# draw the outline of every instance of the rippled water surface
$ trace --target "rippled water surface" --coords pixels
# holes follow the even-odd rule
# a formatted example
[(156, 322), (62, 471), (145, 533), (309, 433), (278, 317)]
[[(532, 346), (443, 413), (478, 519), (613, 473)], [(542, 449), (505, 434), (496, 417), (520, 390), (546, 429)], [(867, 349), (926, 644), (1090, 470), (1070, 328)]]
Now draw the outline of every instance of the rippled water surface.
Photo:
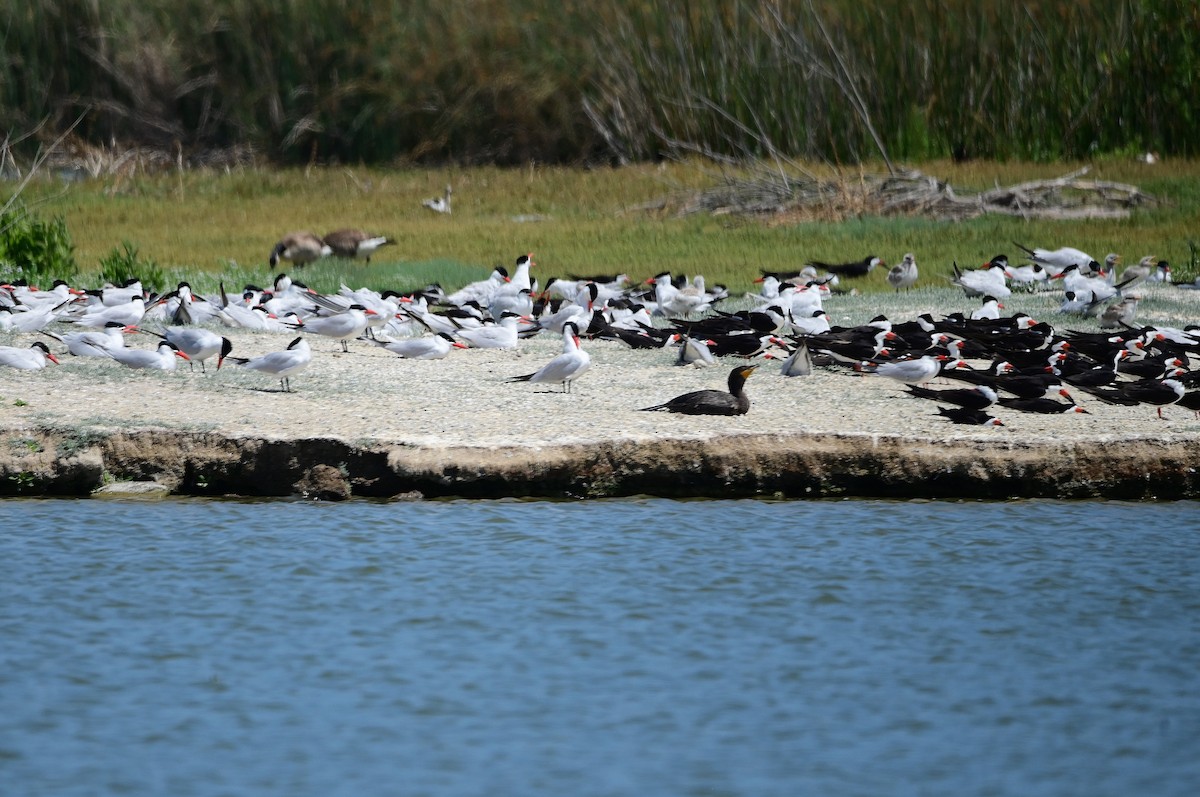
[(47, 501), (0, 501), (0, 793), (7, 795), (623, 795), (1193, 795), (1200, 783), (1200, 504), (794, 502), (628, 500), (599, 502), (298, 503)]

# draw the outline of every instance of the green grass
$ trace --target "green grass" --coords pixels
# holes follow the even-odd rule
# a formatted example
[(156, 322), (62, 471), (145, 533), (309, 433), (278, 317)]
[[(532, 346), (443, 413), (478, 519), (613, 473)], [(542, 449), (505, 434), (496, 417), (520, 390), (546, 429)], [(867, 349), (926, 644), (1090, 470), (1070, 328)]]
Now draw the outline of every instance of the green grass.
[[(692, 163), (593, 170), (558, 168), (418, 170), (348, 169), (204, 171), (130, 179), (113, 178), (62, 185), (50, 178), (32, 183), (22, 198), (40, 214), (62, 216), (73, 241), (82, 282), (98, 280), (100, 260), (127, 241), (163, 271), (169, 284), (188, 278), (199, 291), (212, 291), (221, 279), (231, 291), (248, 281), (267, 285), (275, 274), (266, 261), (275, 240), (289, 231), (308, 228), (320, 235), (340, 226), (355, 226), (396, 239), (368, 265), (331, 259), (289, 272), (321, 291), (341, 284), (410, 290), (436, 280), (449, 290), (485, 276), (494, 264), (511, 264), (520, 253), (534, 252), (538, 278), (575, 273), (625, 273), (642, 280), (664, 270), (695, 275), (745, 291), (762, 269), (796, 269), (809, 260), (848, 260), (874, 253), (893, 263), (909, 250), (916, 254), (924, 283), (937, 282), (954, 261), (972, 267), (1002, 251), (1017, 259), (1013, 239), (1031, 246), (1075, 245), (1099, 258), (1115, 250), (1130, 264), (1149, 253), (1170, 261), (1180, 277), (1191, 277), (1189, 240), (1200, 240), (1200, 162), (1171, 162), (1149, 166), (1122, 159), (1094, 163), (1090, 177), (1134, 183), (1168, 201), (1121, 221), (1030, 221), (994, 216), (954, 224), (914, 218), (859, 218), (837, 223), (781, 224), (777, 219), (703, 215), (679, 216), (642, 209), (644, 205), (714, 183), (712, 169)], [(947, 179), (960, 191), (1063, 175), (1079, 164), (949, 163), (924, 163), (921, 170)], [(419, 205), (422, 198), (438, 195), (448, 180), (454, 185), (454, 214), (435, 215)], [(883, 272), (859, 282), (865, 290), (886, 290)], [(541, 220), (518, 222), (517, 216), (537, 216)]]

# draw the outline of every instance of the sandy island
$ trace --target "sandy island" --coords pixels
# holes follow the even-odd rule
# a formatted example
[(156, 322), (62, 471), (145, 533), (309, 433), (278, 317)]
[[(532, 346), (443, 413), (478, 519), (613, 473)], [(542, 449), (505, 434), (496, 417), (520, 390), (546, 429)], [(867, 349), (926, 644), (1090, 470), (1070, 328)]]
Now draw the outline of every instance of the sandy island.
[[(695, 417), (637, 411), (690, 390), (722, 387), (732, 360), (706, 369), (675, 366), (673, 350), (633, 350), (616, 341), (588, 341), (593, 366), (568, 395), (542, 385), (508, 382), (556, 355), (561, 345), (554, 335), (523, 340), (518, 351), (458, 350), (442, 361), (408, 361), (359, 340), (344, 354), (336, 341), (310, 335), (315, 357), (309, 370), (293, 378), (291, 394), (269, 377), (232, 367), (157, 372), (128, 370), (115, 362), (65, 356), (61, 365), (30, 373), (0, 368), (0, 495), (88, 495), (99, 489), (146, 489), (180, 495), (360, 497), (600, 497), (645, 494), (682, 497), (808, 497), (871, 496), (905, 498), (1095, 497), (1135, 499), (1168, 499), (1200, 496), (1200, 420), (1183, 408), (1168, 408), (1163, 422), (1151, 407), (1114, 407), (1076, 393), (1091, 414), (1038, 415), (995, 409), (1005, 427), (957, 426), (937, 416), (935, 403), (910, 397), (892, 380), (821, 369), (809, 377), (783, 377), (776, 362), (765, 361), (746, 386), (754, 405), (741, 417)], [(226, 330), (238, 355), (251, 356), (287, 346), (283, 335)], [(9, 336), (8, 345), (27, 345), (32, 336)], [(153, 346), (146, 335), (130, 345)]]

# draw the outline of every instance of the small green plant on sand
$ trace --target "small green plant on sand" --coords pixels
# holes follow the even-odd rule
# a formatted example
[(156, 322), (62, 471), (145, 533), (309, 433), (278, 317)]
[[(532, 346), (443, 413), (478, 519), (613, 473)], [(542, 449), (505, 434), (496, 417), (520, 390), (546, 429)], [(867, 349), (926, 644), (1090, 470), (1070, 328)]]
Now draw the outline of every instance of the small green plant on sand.
[(157, 291), (162, 290), (166, 281), (164, 273), (154, 260), (141, 258), (137, 246), (126, 239), (120, 248), (115, 247), (100, 260), (100, 280), (115, 285), (120, 285), (131, 279), (140, 279), (144, 287)]

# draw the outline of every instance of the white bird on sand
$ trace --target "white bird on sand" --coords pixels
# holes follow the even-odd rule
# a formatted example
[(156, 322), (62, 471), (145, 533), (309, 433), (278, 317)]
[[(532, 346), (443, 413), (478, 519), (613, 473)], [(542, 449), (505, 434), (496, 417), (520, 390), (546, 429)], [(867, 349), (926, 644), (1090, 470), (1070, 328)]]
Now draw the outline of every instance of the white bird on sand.
[(572, 323), (567, 323), (563, 330), (563, 351), (534, 373), (515, 377), (508, 381), (525, 381), (537, 383), (562, 383), (564, 393), (571, 393), (571, 384), (590, 368), (590, 355), (580, 347), (579, 332), (578, 327)]
[(1168, 261), (1160, 260), (1157, 264), (1156, 268), (1147, 279), (1151, 282), (1158, 282), (1168, 284), (1173, 282), (1170, 266)]
[(1041, 248), (1029, 248), (1014, 241), (1015, 245), (1027, 253), (1032, 261), (1059, 271), (1074, 264), (1082, 269), (1087, 269), (1095, 260), (1089, 254), (1072, 247), (1063, 247), (1053, 250)]
[(596, 287), (594, 283), (587, 283), (580, 290), (579, 294), (574, 302), (563, 304), (557, 312), (542, 316), (536, 320), (536, 328), (561, 334), (567, 324), (572, 323), (579, 329), (587, 330), (591, 323), (595, 309), (595, 303)]
[(893, 266), (887, 274), (887, 281), (897, 292), (911, 288), (916, 282), (918, 278), (918, 271), (914, 253), (906, 253), (901, 262)]
[(109, 322), (100, 330), (90, 330), (59, 335), (49, 332), (42, 332), (67, 345), (68, 352), (74, 356), (91, 357), (108, 357), (110, 348), (125, 348), (124, 333), (137, 331), (136, 327), (126, 326), (118, 322)]
[(487, 306), (496, 292), (504, 285), (511, 281), (506, 268), (496, 265), (487, 279), (470, 283), (457, 291), (453, 292), (447, 296), (445, 301), (449, 304), (460, 306), (470, 301), (475, 301), (481, 306)]
[(1006, 280), (1010, 275), (1007, 257), (999, 255), (978, 269), (963, 271), (954, 262), (953, 267), (954, 275), (950, 280), (956, 285), (962, 287), (967, 298), (989, 295), (1004, 299), (1011, 295), (1011, 291), (1007, 285)]
[(685, 335), (681, 337), (679, 354), (676, 360), (676, 365), (692, 365), (696, 367), (706, 367), (717, 362), (706, 340)]
[(230, 340), (206, 329), (190, 327), (173, 327), (171, 328), (162, 328), (160, 333), (148, 333), (159, 336), (174, 345), (187, 356), (193, 369), (196, 362), (201, 364), (202, 372), (206, 371), (205, 361), (213, 356), (217, 356), (217, 369), (221, 369), (224, 359), (232, 352), (232, 344)]
[(8, 330), (26, 333), (42, 331), (53, 321), (62, 317), (57, 313), (63, 305), (53, 306), (48, 305), (35, 309), (21, 311), (24, 309), (22, 305), (18, 305), (13, 308), (2, 308), (8, 311), (8, 319), (4, 325)]
[(423, 360), (431, 360), (442, 359), (448, 355), (452, 348), (458, 348), (467, 349), (467, 345), (455, 340), (448, 333), (439, 333), (428, 336), (392, 341), (371, 341), (376, 345), (389, 351), (404, 359)]
[(996, 297), (990, 295), (983, 297), (981, 306), (972, 312), (970, 316), (972, 320), (995, 320), (1000, 318), (1000, 311), (1004, 306)]
[(22, 370), (40, 370), (46, 367), (47, 362), (59, 363), (57, 359), (43, 342), (37, 340), (27, 348), (0, 346), (0, 365)]
[(517, 348), (518, 340), (518, 323), (521, 317), (512, 312), (504, 312), (497, 323), (469, 329), (460, 329), (453, 333), (461, 340), (464, 341), (472, 348), (507, 349)]
[(110, 322), (118, 322), (125, 326), (137, 325), (144, 315), (146, 308), (144, 300), (139, 294), (123, 304), (111, 306), (98, 305), (91, 307), (82, 314), (62, 316), (60, 320), (95, 329), (103, 328)]
[(335, 315), (318, 317), (297, 321), (289, 324), (292, 328), (340, 340), (344, 352), (348, 352), (348, 340), (356, 338), (364, 333), (368, 325), (368, 316), (376, 315), (376, 311), (366, 308), (360, 304), (354, 304), (344, 311)]
[(874, 366), (867, 371), (908, 384), (919, 384), (928, 382), (937, 377), (944, 367), (957, 367), (961, 361), (957, 361), (949, 365), (943, 366), (950, 358), (944, 355), (925, 355), (918, 358), (885, 362)]
[(281, 389), (286, 392), (291, 392), (290, 383), (290, 376), (302, 371), (310, 365), (312, 357), (311, 347), (303, 337), (296, 337), (285, 350), (272, 352), (253, 358), (242, 358), (228, 357), (229, 360), (239, 366), (263, 373), (272, 375), (280, 379)]
[(154, 351), (122, 347), (108, 350), (109, 356), (126, 367), (137, 369), (146, 369), (172, 371), (176, 369), (176, 357), (187, 360), (189, 356), (178, 349), (175, 345), (164, 340), (160, 342)]
[(99, 298), (99, 303), (108, 306), (124, 305), (135, 296), (145, 298), (146, 294), (145, 289), (141, 281), (135, 277), (124, 280), (120, 285), (107, 285), (97, 291), (91, 290), (86, 292), (90, 296)]
[(1031, 264), (1009, 269), (1013, 283), (1029, 291), (1035, 291), (1040, 287), (1048, 282), (1050, 278), (1050, 273), (1040, 262)]

